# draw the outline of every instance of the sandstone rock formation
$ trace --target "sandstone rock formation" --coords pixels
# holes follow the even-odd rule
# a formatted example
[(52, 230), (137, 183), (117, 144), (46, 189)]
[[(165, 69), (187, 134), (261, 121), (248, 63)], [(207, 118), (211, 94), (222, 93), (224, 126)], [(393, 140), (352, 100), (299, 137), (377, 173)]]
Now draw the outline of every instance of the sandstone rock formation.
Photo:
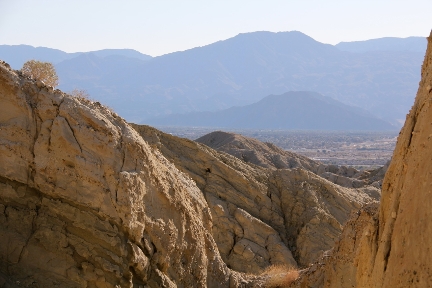
[(388, 161), (385, 165), (376, 169), (360, 171), (352, 167), (341, 166), (331, 165), (325, 165), (321, 164), (318, 169), (317, 174), (322, 177), (338, 185), (349, 188), (357, 188), (364, 187), (369, 185), (379, 189), (381, 189), (384, 176), (388, 168), (390, 161)]
[(239, 286), (241, 275), (228, 269), (219, 254), (217, 246), (210, 232), (212, 228), (212, 215), (203, 194), (189, 177), (179, 171), (156, 150), (152, 149), (125, 121), (99, 104), (76, 99), (42, 84), (23, 77), (8, 68), (4, 62), (0, 65), (0, 287), (140, 287), (144, 285), (151, 287), (202, 287)]
[(304, 266), (314, 261), (334, 244), (351, 210), (376, 200), (376, 188), (370, 187), (351, 189), (335, 185), (301, 166), (293, 169), (270, 169), (248, 163), (228, 154), (214, 150), (202, 144), (168, 135), (147, 126), (130, 125), (99, 103), (71, 97), (40, 82), (29, 79), (0, 62), (0, 286), (13, 287), (231, 287), (258, 285), (262, 279), (242, 272), (257, 273), (272, 264)]
[(317, 264), (306, 271), (294, 286), (299, 287), (432, 287), (432, 274), (430, 260), (432, 245), (430, 238), (432, 234), (432, 212), (431, 208), (432, 204), (431, 190), (432, 184), (431, 172), (432, 146), (432, 109), (431, 105), (432, 89), (432, 33), (428, 40), (428, 47), (421, 72), (422, 78), (414, 104), (408, 116), (399, 136), (390, 166), (383, 182), (382, 197), (378, 211), (372, 209), (361, 212), (345, 228), (338, 245), (334, 249), (332, 256), (321, 260), (321, 265)]
[[(246, 162), (272, 169), (284, 169), (301, 167), (314, 173), (338, 185), (349, 188), (358, 188), (370, 185), (380, 189), (382, 181), (388, 165), (378, 169), (367, 171), (360, 171), (352, 167), (329, 165), (325, 165), (298, 154), (283, 150), (271, 143), (264, 143), (255, 139), (233, 133), (220, 131), (215, 131), (196, 139), (197, 142), (202, 143), (216, 150), (225, 152), (238, 158)], [(379, 195), (374, 196), (379, 198)]]
[[(377, 224), (377, 219), (378, 203), (372, 203), (353, 213), (350, 219), (345, 225), (339, 240), (333, 248), (325, 252), (322, 258), (312, 265), (300, 273), (301, 277), (293, 284), (289, 287), (313, 288), (332, 287), (364, 287), (357, 285), (356, 273), (358, 268), (358, 259), (354, 259), (359, 251), (360, 243), (366, 240), (371, 240), (377, 235), (371, 234)], [(373, 263), (364, 258), (364, 265), (373, 265)], [(380, 286), (371, 286), (375, 288)]]
[(272, 264), (308, 265), (319, 257), (325, 250), (330, 249), (340, 233), (342, 226), (348, 218), (350, 211), (357, 210), (364, 204), (377, 200), (379, 196), (378, 189), (371, 187), (356, 189), (348, 189), (334, 184), (301, 167), (293, 169), (267, 169), (241, 160), (228, 154), (216, 151), (196, 142), (166, 134), (151, 127), (143, 125), (132, 125), (148, 143), (158, 150), (180, 170), (188, 174), (202, 191), (210, 207), (213, 218), (213, 235), (223, 259), (229, 266), (238, 271), (255, 273)]
[(319, 167), (319, 163), (308, 158), (282, 149), (271, 143), (264, 143), (255, 139), (243, 136), (238, 134), (220, 131), (216, 131), (205, 135), (195, 140), (195, 141), (206, 145), (216, 150), (225, 152), (234, 156), (248, 163), (252, 163), (267, 168), (274, 168), (278, 169), (295, 168), (300, 167), (313, 172), (316, 173)]

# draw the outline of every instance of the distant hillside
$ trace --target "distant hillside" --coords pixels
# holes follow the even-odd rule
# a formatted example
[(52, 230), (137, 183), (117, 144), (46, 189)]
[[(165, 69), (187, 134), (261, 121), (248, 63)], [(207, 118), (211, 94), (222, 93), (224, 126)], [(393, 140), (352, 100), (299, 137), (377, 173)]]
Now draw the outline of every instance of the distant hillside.
[(234, 156), (246, 162), (272, 169), (288, 169), (301, 167), (302, 168), (317, 173), (320, 163), (301, 155), (288, 151), (286, 151), (269, 142), (262, 142), (256, 139), (233, 133), (221, 131), (214, 131), (195, 140), (196, 142), (204, 144), (216, 150), (224, 152)]
[(392, 130), (396, 128), (389, 123), (375, 117), (360, 109), (346, 105), (329, 97), (326, 97), (314, 92), (298, 91), (300, 92), (290, 92), (279, 95), (272, 95), (268, 96), (256, 103), (240, 107), (234, 107), (224, 110), (213, 112), (193, 112), (181, 115), (177, 114), (168, 116), (150, 119), (143, 123), (152, 125), (210, 127), (252, 129), (278, 129), (319, 130)]
[(105, 79), (105, 81), (114, 83), (114, 87), (115, 83), (122, 79), (122, 75), (119, 71), (134, 69), (145, 61), (119, 55), (113, 55), (102, 57), (97, 56), (97, 53), (83, 53), (74, 58), (63, 61), (55, 65), (61, 82), (61, 87), (63, 87), (65, 91), (70, 91), (76, 88), (86, 89), (92, 98), (97, 98), (96, 95), (103, 94), (103, 99), (110, 102), (110, 97), (114, 97), (114, 99), (119, 96), (113, 95), (108, 85), (104, 86), (102, 92), (100, 87), (96, 84), (102, 79)]
[(41, 47), (35, 47), (28, 45), (0, 45), (0, 59), (5, 61), (15, 69), (20, 69), (25, 62), (31, 59), (36, 59), (36, 60), (49, 62), (56, 64), (66, 60), (74, 58), (87, 53), (92, 53), (99, 57), (113, 56), (114, 55), (143, 60), (148, 60), (152, 58), (151, 56), (143, 54), (133, 49), (107, 49), (89, 52), (83, 52), (69, 53), (56, 49)]
[[(301, 167), (314, 173), (336, 184), (349, 188), (358, 188), (367, 185), (372, 185), (377, 188), (381, 187), (383, 178), (388, 168), (389, 162), (386, 165), (375, 170), (363, 171), (363, 172), (351, 167), (332, 165), (325, 165), (301, 155), (284, 150), (273, 144), (268, 142), (262, 142), (256, 139), (229, 132), (219, 131), (214, 131), (195, 140), (195, 142), (204, 144), (218, 151), (227, 153), (236, 157), (248, 163), (251, 163), (263, 167), (273, 169), (293, 169)], [(373, 194), (379, 198), (379, 194)]]
[(108, 104), (129, 121), (138, 122), (159, 115), (197, 111), (212, 111), (250, 104), (258, 101), (267, 95), (284, 93), (288, 91), (312, 90), (331, 97), (349, 105), (361, 107), (380, 117), (393, 122), (403, 122), (406, 114), (410, 110), (420, 76), (420, 65), (425, 53), (405, 51), (379, 51), (364, 53), (352, 53), (340, 50), (334, 46), (320, 43), (300, 32), (256, 32), (243, 34), (205, 46), (161, 56), (122, 70), (113, 69), (96, 79), (92, 78), (84, 80), (79, 75), (87, 73), (85, 68), (73, 67), (73, 61), (62, 69), (74, 70), (76, 77), (68, 78), (60, 77), (60, 88), (67, 91), (78, 86), (91, 91), (91, 96)]
[(427, 44), (426, 37), (410, 37), (404, 38), (388, 37), (384, 37), (386, 38), (381, 38), (362, 41), (346, 42), (342, 42), (334, 46), (343, 51), (356, 52), (385, 51), (407, 51), (425, 53)]
[[(152, 58), (148, 61), (116, 55), (117, 59), (102, 58), (100, 52), (61, 60), (63, 54), (57, 51), (56, 67), (59, 73), (60, 83), (59, 88), (67, 92), (77, 87), (87, 90), (92, 98), (107, 104), (130, 122), (139, 122), (156, 116), (197, 111), (213, 111), (251, 104), (270, 94), (280, 94), (290, 91), (315, 91), (349, 105), (360, 107), (379, 117), (395, 123), (403, 123), (406, 114), (411, 107), (420, 77), (420, 67), (425, 52), (401, 51), (372, 51), (365, 53), (357, 53), (342, 51), (334, 46), (317, 42), (300, 31), (274, 33), (268, 32), (257, 32), (240, 34), (232, 38), (205, 46)], [(0, 49), (0, 57), (16, 67), (11, 61), (4, 57)], [(33, 48), (34, 51), (43, 51), (48, 48)], [(17, 51), (24, 48), (16, 46)]]

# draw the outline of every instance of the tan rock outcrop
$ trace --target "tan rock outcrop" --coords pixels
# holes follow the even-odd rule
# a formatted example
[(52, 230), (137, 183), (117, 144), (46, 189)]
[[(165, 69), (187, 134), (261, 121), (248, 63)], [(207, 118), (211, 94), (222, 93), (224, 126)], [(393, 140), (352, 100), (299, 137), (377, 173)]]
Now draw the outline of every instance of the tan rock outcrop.
[(0, 287), (140, 287), (144, 285), (151, 287), (204, 287), (239, 286), (242, 277), (226, 267), (210, 232), (212, 228), (212, 217), (206, 201), (199, 188), (156, 150), (152, 149), (125, 121), (99, 104), (73, 98), (33, 80), (24, 78), (1, 63), (0, 68)]
[[(195, 140), (195, 141), (206, 145), (216, 150), (230, 154), (247, 163), (251, 163), (265, 168), (274, 169), (283, 169), (302, 168), (312, 172), (338, 185), (349, 188), (358, 188), (370, 185), (380, 189), (381, 185), (387, 166), (375, 170), (367, 171), (360, 171), (352, 167), (332, 165), (325, 165), (298, 154), (283, 150), (271, 143), (264, 143), (252, 138), (233, 133), (220, 131), (216, 131), (205, 135)], [(379, 193), (376, 193), (374, 197), (379, 197)]]
[(421, 72), (422, 77), (415, 101), (398, 138), (394, 154), (383, 183), (382, 196), (381, 202), (377, 213), (371, 212), (359, 217), (346, 227), (331, 259), (324, 265), (317, 265), (305, 272), (294, 286), (301, 287), (432, 287), (432, 267), (430, 259), (432, 247), (432, 225), (430, 225), (432, 218), (432, 196), (431, 192), (432, 182), (431, 172), (432, 168), (432, 101), (432, 33), (428, 40), (428, 47)]
[(290, 168), (303, 168), (312, 171), (316, 173), (319, 166), (319, 163), (308, 158), (282, 149), (271, 143), (264, 143), (252, 138), (243, 136), (238, 134), (220, 131), (216, 131), (205, 135), (195, 140), (195, 141), (206, 145), (216, 150), (224, 152), (234, 156), (248, 163), (252, 163), (259, 166), (267, 168), (285, 169)]
[(334, 243), (351, 210), (375, 199), (367, 189), (350, 189), (338, 186), (301, 167), (293, 169), (267, 169), (214, 150), (202, 144), (168, 135), (149, 127), (133, 125), (134, 129), (121, 118), (97, 102), (74, 98), (23, 76), (0, 63), (0, 286), (21, 287), (232, 287), (259, 285), (262, 279), (238, 272), (258, 273), (271, 264), (304, 266), (315, 260)]
[[(300, 272), (300, 278), (293, 284), (289, 287), (313, 288), (332, 287), (362, 287), (357, 285), (357, 281), (356, 277), (359, 259), (354, 259), (364, 243), (371, 241), (377, 236), (374, 232), (378, 221), (378, 203), (372, 203), (353, 213), (350, 219), (345, 225), (339, 240), (333, 248), (325, 252), (323, 256), (315, 264)], [(373, 265), (373, 263), (364, 258), (364, 265)]]
[[(370, 188), (352, 189), (345, 188), (325, 180), (312, 172), (297, 168), (289, 171), (280, 170), (275, 172), (269, 182), (277, 188), (279, 199), (284, 212), (286, 232), (295, 250), (299, 264), (304, 267), (314, 262), (317, 258), (322, 256), (325, 251), (333, 247), (342, 230), (343, 224), (345, 224), (351, 212), (357, 210), (364, 205), (373, 202), (376, 200), (368, 195), (369, 190), (375, 190)], [(276, 198), (276, 195), (271, 195)]]
[(351, 210), (356, 210), (363, 204), (375, 201), (379, 195), (376, 188), (348, 189), (334, 184), (301, 167), (294, 169), (266, 169), (239, 159), (223, 152), (219, 152), (199, 143), (169, 135), (145, 125), (132, 125), (155, 149), (159, 149), (164, 156), (175, 164), (178, 169), (188, 174), (202, 191), (210, 207), (213, 218), (213, 235), (223, 259), (232, 268), (239, 271), (256, 273), (272, 264), (307, 265), (314, 261), (328, 249), (332, 247), (349, 215)]
[(258, 273), (264, 268), (272, 264), (284, 264), (297, 265), (287, 245), (283, 214), (280, 207), (268, 195), (267, 179), (270, 171), (261, 167), (247, 164), (230, 155), (216, 151), (196, 142), (169, 135), (145, 125), (132, 125), (148, 143), (161, 152), (164, 156), (175, 164), (178, 169), (188, 174), (196, 183), (201, 190), (210, 207), (213, 218), (213, 235), (222, 257), (228, 266), (238, 271), (253, 273)]

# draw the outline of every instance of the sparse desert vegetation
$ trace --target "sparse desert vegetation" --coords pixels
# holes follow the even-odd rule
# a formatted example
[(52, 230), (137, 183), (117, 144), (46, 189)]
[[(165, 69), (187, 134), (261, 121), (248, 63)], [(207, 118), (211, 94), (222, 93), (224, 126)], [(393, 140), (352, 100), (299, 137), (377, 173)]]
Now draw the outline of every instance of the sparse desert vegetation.
[(266, 277), (264, 284), (266, 288), (278, 288), (287, 287), (296, 280), (299, 276), (299, 271), (289, 266), (283, 265), (272, 265), (265, 269), (260, 275)]
[(29, 60), (23, 64), (21, 71), (24, 75), (37, 80), (42, 81), (46, 85), (53, 87), (56, 87), (58, 84), (58, 77), (55, 68), (53, 64), (49, 62), (45, 62), (34, 60)]

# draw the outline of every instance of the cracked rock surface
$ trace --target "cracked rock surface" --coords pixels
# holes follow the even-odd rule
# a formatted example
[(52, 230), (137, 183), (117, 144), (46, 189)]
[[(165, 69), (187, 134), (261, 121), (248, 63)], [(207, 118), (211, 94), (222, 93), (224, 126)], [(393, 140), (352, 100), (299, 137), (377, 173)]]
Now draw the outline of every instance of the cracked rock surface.
[(4, 63), (0, 63), (0, 287), (142, 287), (224, 287), (246, 285), (242, 275), (229, 269), (220, 257), (217, 246), (212, 236), (212, 216), (204, 196), (196, 184), (157, 151), (152, 149), (125, 121), (96, 102), (74, 98), (18, 74)]
[(214, 150), (202, 144), (165, 134), (151, 127), (131, 125), (97, 102), (71, 97), (40, 82), (25, 78), (0, 62), (0, 286), (11, 287), (238, 287), (260, 286), (261, 279), (252, 275), (273, 264), (283, 264), (302, 267), (314, 261), (333, 245), (351, 211), (378, 198), (377, 188), (367, 187), (356, 189), (339, 186), (302, 167), (287, 169), (271, 169), (248, 163), (228, 154)]
[[(359, 188), (371, 185), (377, 188), (381, 189), (382, 180), (387, 169), (388, 163), (383, 167), (373, 170), (360, 171), (352, 167), (329, 165), (325, 165), (301, 155), (288, 151), (282, 149), (271, 143), (266, 142), (264, 143), (258, 140), (230, 132), (216, 131), (205, 135), (195, 140), (195, 141), (206, 145), (216, 150), (230, 154), (247, 163), (251, 163), (269, 169), (283, 169), (302, 168), (312, 172), (340, 186), (351, 188)], [(379, 193), (373, 196), (379, 199)]]
[(319, 163), (301, 155), (284, 150), (271, 143), (266, 142), (264, 143), (255, 139), (234, 133), (221, 131), (216, 131), (205, 135), (195, 140), (195, 141), (206, 145), (216, 150), (225, 152), (238, 158), (248, 163), (252, 163), (267, 168), (274, 168), (279, 169), (296, 168), (300, 167), (311, 171), (316, 172), (320, 164)]
[(202, 192), (210, 208), (213, 219), (212, 232), (223, 260), (234, 270), (256, 274), (272, 264), (282, 264), (298, 267), (307, 266), (333, 246), (352, 210), (357, 210), (364, 204), (376, 201), (379, 197), (379, 190), (370, 186), (357, 189), (347, 188), (332, 183), (301, 166), (293, 169), (270, 169), (249, 163), (231, 155), (214, 150), (203, 144), (170, 135), (148, 126), (131, 124), (154, 149), (159, 151), (179, 169), (191, 177)]

